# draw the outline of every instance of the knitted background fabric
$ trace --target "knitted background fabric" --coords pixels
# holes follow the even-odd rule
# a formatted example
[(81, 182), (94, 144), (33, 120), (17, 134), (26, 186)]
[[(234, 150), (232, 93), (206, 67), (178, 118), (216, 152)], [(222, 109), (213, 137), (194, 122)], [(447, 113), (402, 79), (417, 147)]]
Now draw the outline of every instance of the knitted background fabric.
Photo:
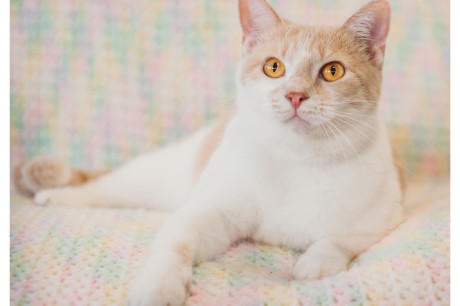
[[(11, 148), (12, 164), (37, 155), (55, 156), (76, 167), (91, 168), (113, 168), (134, 156), (180, 138), (233, 109), (235, 93), (235, 69), (240, 56), (241, 34), (236, 1), (222, 0), (155, 0), (80, 1), (60, 0), (11, 0)], [(430, 177), (441, 177), (449, 173), (449, 0), (414, 0), (410, 1), (392, 1), (392, 23), (386, 50), (383, 87), (380, 108), (407, 163), (407, 172), (412, 179), (420, 181)], [(315, 25), (340, 25), (363, 4), (366, 0), (272, 0), (271, 4), (283, 18)]]
[[(69, 162), (72, 166), (92, 169), (113, 168), (132, 157), (178, 139), (232, 110), (235, 96), (235, 70), (240, 55), (241, 33), (238, 20), (236, 0), (119, 0), (115, 1), (11, 0), (11, 165), (37, 155), (53, 156)], [(356, 259), (348, 270), (336, 276), (313, 282), (292, 281), (291, 270), (300, 252), (247, 241), (236, 245), (216, 259), (195, 267), (187, 305), (373, 305), (380, 304), (449, 305), (449, 191), (445, 178), (449, 176), (449, 0), (390, 1), (392, 6), (392, 24), (387, 45), (380, 110), (407, 162), (407, 172), (411, 182), (429, 181), (430, 186), (409, 190), (408, 195), (419, 197), (409, 201), (407, 221), (382, 241)], [(30, 200), (13, 195), (11, 207), (10, 293), (12, 305), (103, 305), (122, 304), (130, 283), (144, 260), (148, 246), (168, 215), (152, 211), (88, 208), (37, 207)], [(283, 18), (310, 24), (341, 25), (366, 0), (268, 0)]]

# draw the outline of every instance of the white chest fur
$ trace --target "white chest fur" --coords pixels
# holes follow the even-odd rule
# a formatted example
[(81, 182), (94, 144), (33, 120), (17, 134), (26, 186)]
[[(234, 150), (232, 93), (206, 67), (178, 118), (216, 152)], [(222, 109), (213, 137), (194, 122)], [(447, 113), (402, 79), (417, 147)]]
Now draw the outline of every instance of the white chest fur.
[(311, 165), (285, 164), (266, 177), (265, 186), (259, 183), (258, 195), (259, 201), (260, 223), (255, 238), (274, 244), (286, 244), (293, 247), (300, 247), (308, 245), (310, 241), (329, 235), (342, 234), (349, 230), (357, 229), (356, 223), (365, 209), (371, 204), (371, 195), (377, 192), (376, 187), (381, 184), (382, 177), (370, 178), (365, 174), (365, 170), (357, 163), (343, 165), (336, 165), (323, 169)]
[[(344, 161), (327, 163), (300, 159), (293, 161), (269, 153), (255, 143), (248, 146), (247, 162), (242, 162), (247, 168), (240, 174), (250, 177), (251, 183), (250, 189), (255, 193), (258, 220), (254, 238), (273, 244), (280, 244), (298, 248), (305, 248), (310, 242), (326, 236), (368, 231), (370, 229), (376, 232), (387, 230), (391, 213), (395, 208), (392, 203), (399, 203), (400, 194), (390, 156), (384, 140), (359, 155)], [(235, 135), (242, 131), (235, 127)], [(231, 142), (232, 135), (227, 135)], [(394, 218), (400, 220), (396, 213)]]

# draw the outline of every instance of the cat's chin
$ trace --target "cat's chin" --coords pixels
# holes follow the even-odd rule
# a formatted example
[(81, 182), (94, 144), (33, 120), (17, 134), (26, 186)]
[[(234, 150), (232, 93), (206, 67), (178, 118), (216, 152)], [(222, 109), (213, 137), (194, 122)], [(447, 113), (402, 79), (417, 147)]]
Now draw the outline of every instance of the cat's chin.
[(285, 121), (285, 122), (289, 127), (291, 129), (296, 133), (299, 134), (304, 134), (309, 132), (312, 130), (313, 126), (312, 124), (296, 115)]

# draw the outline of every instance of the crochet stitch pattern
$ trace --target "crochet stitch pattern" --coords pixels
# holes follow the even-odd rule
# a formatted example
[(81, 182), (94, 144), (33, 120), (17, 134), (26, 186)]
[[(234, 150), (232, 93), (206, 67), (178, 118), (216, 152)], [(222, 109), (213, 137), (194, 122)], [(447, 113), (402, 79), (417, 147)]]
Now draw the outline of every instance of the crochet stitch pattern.
[[(423, 201), (416, 201), (408, 208), (409, 214), (407, 220), (380, 242), (354, 260), (348, 270), (335, 276), (312, 282), (292, 280), (291, 271), (301, 252), (250, 241), (239, 242), (222, 255), (212, 261), (205, 262), (194, 268), (193, 278), (189, 286), (190, 295), (185, 305), (379, 305), (387, 303), (418, 305), (449, 305), (450, 290), (449, 251), (449, 193), (444, 184), (438, 192), (426, 187), (413, 190), (410, 194), (418, 194)], [(63, 300), (69, 305), (122, 305), (130, 283), (144, 260), (150, 243), (168, 215), (163, 213), (138, 209), (68, 208), (34, 206), (30, 201), (20, 197), (13, 197), (11, 231), (11, 304), (16, 305), (61, 305)]]

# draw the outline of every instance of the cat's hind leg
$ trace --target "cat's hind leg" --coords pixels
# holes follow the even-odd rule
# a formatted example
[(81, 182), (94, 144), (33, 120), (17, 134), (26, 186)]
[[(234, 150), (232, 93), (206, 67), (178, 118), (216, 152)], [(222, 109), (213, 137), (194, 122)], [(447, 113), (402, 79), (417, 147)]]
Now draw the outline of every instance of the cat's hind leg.
[(165, 193), (165, 186), (158, 181), (158, 174), (150, 170), (154, 166), (145, 161), (145, 157), (136, 159), (116, 170), (79, 186), (66, 186), (41, 190), (36, 193), (34, 198), (34, 202), (39, 205), (72, 206), (115, 207), (133, 208), (137, 207), (164, 208), (154, 205), (157, 203), (170, 206), (171, 199)]
[[(76, 207), (80, 206), (107, 207), (134, 207), (149, 206), (148, 200), (153, 198), (147, 195), (146, 188), (135, 183), (135, 179), (125, 172), (128, 172), (122, 168), (82, 185), (76, 186), (68, 186), (41, 190), (34, 195), (34, 202), (39, 205), (68, 206)], [(150, 189), (153, 195), (155, 190)]]
[[(124, 191), (123, 181), (120, 181), (120, 175), (116, 169), (115, 171), (78, 185), (72, 185), (68, 184), (67, 186), (52, 188), (42, 189), (37, 192), (34, 197), (34, 202), (39, 205), (72, 206), (116, 206), (118, 193), (118, 198), (122, 198)], [(129, 194), (125, 196), (126, 198)]]
[[(143, 207), (161, 210), (172, 211), (183, 205), (188, 198), (204, 167), (219, 143), (226, 125), (226, 121), (217, 123), (201, 130), (183, 140), (168, 146), (140, 156), (111, 172), (98, 177), (78, 186), (69, 187), (69, 175), (68, 173), (60, 184), (47, 184), (35, 189), (32, 195), (36, 193), (35, 202), (40, 205), (91, 206), (122, 207)], [(50, 172), (42, 165), (43, 170)], [(71, 170), (67, 168), (67, 173)]]
[[(150, 156), (144, 156), (136, 159), (109, 173), (101, 176), (84, 184), (76, 186), (66, 186), (41, 190), (35, 194), (34, 200), (37, 205), (73, 206), (116, 207), (142, 207), (151, 206), (156, 194), (161, 193), (161, 186), (148, 185), (154, 180), (155, 176), (150, 170), (153, 166), (155, 158), (155, 153)], [(158, 187), (159, 191), (154, 188)]]
[(81, 188), (77, 187), (72, 187), (68, 186), (68, 187), (45, 189), (38, 192), (34, 197), (34, 202), (39, 205), (69, 206), (75, 207), (80, 206), (97, 206), (95, 201), (95, 197), (86, 191)]
[(115, 170), (79, 186), (48, 189), (39, 191), (35, 196), (35, 202), (40, 205), (81, 206), (116, 207), (133, 208), (140, 207), (171, 211), (176, 209), (184, 203), (196, 181), (193, 171), (195, 162), (196, 141), (190, 140), (175, 144), (138, 157)]

